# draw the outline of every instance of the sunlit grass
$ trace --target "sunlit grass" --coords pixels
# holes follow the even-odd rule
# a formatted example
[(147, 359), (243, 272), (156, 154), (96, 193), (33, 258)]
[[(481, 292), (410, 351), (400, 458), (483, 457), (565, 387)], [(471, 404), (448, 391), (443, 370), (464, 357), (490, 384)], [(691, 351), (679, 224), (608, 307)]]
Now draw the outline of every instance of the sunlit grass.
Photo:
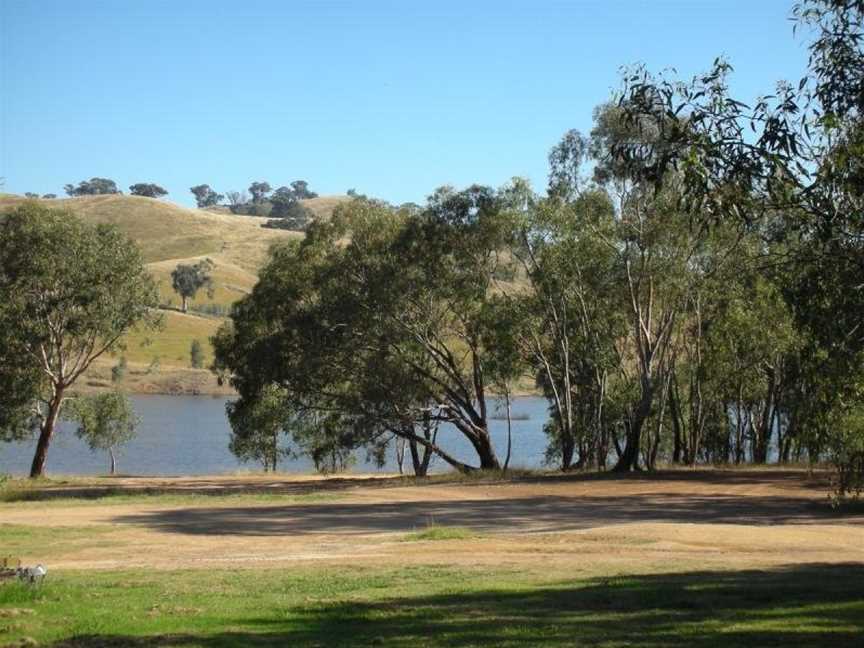
[[(574, 579), (550, 570), (544, 577), (510, 570), (403, 566), (398, 568), (293, 566), (289, 569), (239, 570), (84, 572), (52, 572), (42, 587), (28, 588), (17, 584), (0, 586), (0, 641), (12, 642), (28, 636), (41, 645), (73, 647), (118, 646), (516, 646), (600, 645), (605, 646), (859, 646), (864, 628), (864, 594), (860, 592), (861, 566), (814, 566), (768, 571), (635, 575), (613, 578)], [(695, 589), (691, 586), (706, 583), (715, 587)]]
[(424, 529), (406, 535), (401, 539), (406, 542), (419, 541), (432, 541), (472, 539), (481, 537), (480, 534), (468, 528), (463, 527), (443, 526), (433, 524)]

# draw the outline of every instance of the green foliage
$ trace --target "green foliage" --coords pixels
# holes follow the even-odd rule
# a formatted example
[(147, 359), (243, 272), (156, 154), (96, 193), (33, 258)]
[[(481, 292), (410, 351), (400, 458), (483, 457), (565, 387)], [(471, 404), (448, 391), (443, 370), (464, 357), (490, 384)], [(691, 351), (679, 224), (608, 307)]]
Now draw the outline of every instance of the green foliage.
[(45, 391), (47, 387), (45, 375), (28, 355), (26, 344), (14, 334), (14, 322), (8, 319), (16, 316), (7, 300), (1, 300), (0, 305), (0, 442), (16, 440), (26, 437), (36, 426), (33, 408), (37, 397)]
[(203, 348), (199, 340), (196, 339), (192, 341), (190, 348), (190, 365), (192, 368), (201, 369), (204, 365), (204, 353)]
[(275, 213), (271, 212), (271, 215), (279, 215), (279, 218), (269, 220), (261, 227), (299, 231), (305, 230), (314, 217), (311, 211), (298, 202), (292, 202), (286, 206), (282, 206), (274, 203), (273, 208)]
[(117, 364), (112, 367), (111, 372), (111, 381), (114, 383), (122, 382), (127, 374), (128, 364), (125, 356), (121, 356)]
[(266, 182), (253, 182), (249, 188), (249, 192), (252, 198), (252, 203), (257, 204), (264, 202), (266, 195), (272, 191), (272, 187)]
[(158, 374), (161, 368), (161, 363), (159, 355), (153, 357), (147, 367), (146, 372), (149, 375)]
[[(331, 221), (310, 227), (303, 242), (276, 249), (252, 295), (238, 303), (232, 316), (233, 328), (214, 339), (217, 368), (228, 374), (244, 400), (255, 401), (269, 383), (280, 386), (298, 407), (320, 412), (316, 425), (319, 443), (306, 444), (311, 455), (338, 467), (352, 448), (375, 445), (395, 434), (427, 444), (432, 442), (420, 433), (430, 416), (453, 423), (477, 450), (481, 466), (495, 468), (498, 464), (488, 431), (487, 392), (499, 377), (491, 359), (495, 351), (485, 346), (483, 332), (495, 325), (488, 312), (498, 271), (505, 262), (500, 255), (509, 232), (492, 190), (476, 186), (464, 191), (438, 190), (422, 214), (405, 214), (377, 202), (357, 200), (344, 207)], [(441, 456), (461, 469), (469, 468), (445, 453)], [(336, 243), (349, 236), (347, 247)]]
[(197, 206), (200, 208), (204, 208), (217, 205), (224, 197), (223, 195), (216, 192), (207, 184), (202, 184), (191, 187), (190, 190), (195, 197)]
[(255, 400), (239, 400), (227, 404), (226, 409), (232, 430), (229, 448), (239, 460), (260, 462), (266, 471), (276, 471), (280, 459), (292, 455), (290, 446), (279, 443), (284, 436), (290, 441), (292, 433), (301, 425), (300, 419), (292, 409), (290, 403), (280, 389), (270, 386)]
[(830, 437), (830, 457), (837, 469), (836, 494), (839, 500), (848, 497), (859, 498), (864, 490), (864, 407), (860, 403), (848, 408), (833, 421), (835, 427)]
[(129, 186), (130, 194), (133, 195), (154, 198), (159, 198), (168, 194), (167, 190), (156, 184), (150, 183), (139, 183)]
[(14, 386), (12, 399), (18, 402), (25, 400), (42, 406), (30, 408), (39, 420), (40, 434), (31, 474), (38, 477), (43, 471), (48, 449), (66, 392), (97, 358), (115, 348), (123, 335), (136, 326), (155, 326), (159, 321), (153, 310), (157, 303), (157, 291), (144, 266), (139, 249), (112, 226), (86, 224), (67, 212), (45, 208), (30, 202), (7, 214), (0, 224), (0, 291), (5, 297), (0, 313), (4, 325), (0, 331), (0, 353), (10, 352), (13, 362), (0, 367), (3, 382)]
[(90, 396), (79, 396), (69, 400), (64, 415), (66, 419), (77, 424), (76, 435), (87, 443), (92, 451), (109, 451), (111, 459), (110, 473), (114, 475), (116, 468), (115, 451), (134, 438), (139, 420), (126, 396), (120, 392), (107, 392)]
[[(729, 95), (731, 66), (719, 58), (708, 72), (686, 83), (636, 68), (627, 74), (615, 110), (621, 114), (621, 128), (640, 137), (610, 137), (604, 169), (624, 169), (635, 181), (655, 187), (674, 176), (680, 188), (680, 200), (706, 228), (719, 222), (761, 235), (762, 282), (775, 286), (755, 290), (761, 308), (763, 292), (769, 304), (781, 297), (795, 321), (781, 317), (776, 338), (766, 334), (777, 320), (771, 307), (752, 317), (748, 332), (735, 331), (749, 357), (751, 376), (763, 383), (761, 398), (743, 408), (747, 412), (746, 434), (755, 437), (756, 461), (764, 461), (772, 425), (779, 423), (778, 443), (781, 461), (788, 457), (791, 446), (805, 447), (813, 461), (827, 445), (855, 448), (844, 429), (858, 429), (855, 425), (832, 428), (827, 423), (845, 415), (864, 356), (864, 330), (860, 325), (860, 313), (864, 311), (864, 266), (859, 262), (864, 251), (864, 216), (862, 206), (864, 135), (861, 87), (864, 83), (864, 41), (860, 38), (864, 15), (863, 3), (805, 0), (793, 7), (794, 20), (808, 35), (809, 60), (807, 74), (796, 84), (779, 84), (776, 91), (750, 106)], [(736, 402), (752, 400), (753, 386), (740, 381)], [(848, 473), (848, 456), (841, 452), (841, 472)], [(762, 409), (761, 421), (753, 422), (752, 412)]]
[[(271, 185), (266, 182), (254, 182), (249, 186), (249, 194), (242, 192), (228, 192), (229, 209), (235, 214), (274, 218), (262, 226), (271, 228), (297, 230), (302, 230), (312, 215), (310, 211), (301, 205), (300, 201), (311, 198), (318, 197), (316, 193), (309, 191), (306, 181), (294, 181), (290, 187), (282, 186), (273, 191)], [(247, 196), (251, 193), (251, 202)]]
[(81, 181), (77, 186), (70, 184), (64, 185), (64, 191), (71, 197), (89, 195), (93, 195), (116, 194), (120, 192), (115, 182), (109, 179), (95, 177), (88, 181)]
[(202, 287), (208, 287), (208, 293), (212, 298), (213, 284), (211, 273), (215, 265), (209, 258), (192, 265), (184, 264), (179, 264), (171, 274), (172, 288), (181, 296), (182, 302), (181, 310), (185, 313), (188, 309), (188, 300), (194, 297)]

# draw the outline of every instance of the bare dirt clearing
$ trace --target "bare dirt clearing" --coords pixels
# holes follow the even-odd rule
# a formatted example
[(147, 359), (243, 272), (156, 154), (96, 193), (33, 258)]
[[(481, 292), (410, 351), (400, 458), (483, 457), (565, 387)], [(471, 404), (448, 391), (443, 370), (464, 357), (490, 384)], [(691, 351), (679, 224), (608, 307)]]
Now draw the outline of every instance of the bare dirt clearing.
[[(485, 564), (586, 573), (664, 569), (765, 567), (777, 564), (864, 561), (864, 513), (837, 513), (828, 506), (826, 477), (793, 470), (702, 471), (623, 477), (546, 477), (507, 482), (427, 483), (381, 478), (240, 477), (84, 480), (51, 486), (38, 493), (48, 500), (0, 504), (0, 529), (32, 529), (33, 536), (23, 535), (15, 548), (26, 559), (45, 561), (58, 568), (179, 567), (235, 566), (246, 567), (313, 561), (337, 564)], [(461, 526), (478, 532), (480, 537), (442, 541), (405, 542), (405, 534), (431, 526)], [(104, 503), (111, 498), (97, 498), (108, 483), (111, 495), (143, 496), (128, 502)], [(74, 542), (62, 542), (64, 532), (96, 527), (100, 533), (80, 533)], [(172, 504), (159, 498), (198, 495), (193, 503)], [(273, 497), (262, 502), (241, 499), (263, 494)]]

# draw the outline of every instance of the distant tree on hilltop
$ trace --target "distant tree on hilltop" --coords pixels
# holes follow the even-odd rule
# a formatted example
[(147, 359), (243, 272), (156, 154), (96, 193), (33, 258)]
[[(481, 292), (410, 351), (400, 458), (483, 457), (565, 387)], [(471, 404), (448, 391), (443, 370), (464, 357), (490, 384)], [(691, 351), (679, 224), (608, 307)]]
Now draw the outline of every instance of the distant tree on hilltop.
[(272, 187), (266, 182), (253, 182), (248, 189), (252, 197), (252, 202), (255, 204), (263, 203), (267, 195), (272, 191)]
[(297, 199), (302, 200), (319, 197), (317, 193), (313, 192), (308, 189), (308, 183), (304, 180), (297, 180), (291, 183), (291, 186)]
[(168, 194), (168, 191), (156, 184), (152, 183), (138, 183), (130, 186), (129, 188), (131, 195), (153, 198), (159, 198)]
[(92, 195), (115, 194), (121, 193), (113, 180), (105, 178), (94, 177), (88, 181), (82, 181), (76, 186), (69, 184), (65, 185), (64, 189), (67, 195), (74, 197), (77, 196)]
[(197, 206), (200, 208), (210, 207), (218, 204), (224, 197), (223, 195), (216, 192), (207, 184), (201, 184), (190, 188), (190, 190), (196, 198)]
[(231, 212), (237, 214), (242, 213), (242, 209), (249, 201), (249, 195), (244, 191), (229, 191), (225, 193)]
[(47, 193), (42, 196), (43, 199), (56, 199), (57, 197), (57, 195), (53, 193)]
[(281, 218), (287, 218), (291, 217), (296, 219), (302, 215), (299, 210), (298, 200), (299, 201), (317, 197), (318, 194), (309, 190), (307, 181), (302, 180), (296, 180), (290, 184), (290, 187), (286, 186), (279, 187), (272, 195), (269, 200), (273, 206), (270, 216)]

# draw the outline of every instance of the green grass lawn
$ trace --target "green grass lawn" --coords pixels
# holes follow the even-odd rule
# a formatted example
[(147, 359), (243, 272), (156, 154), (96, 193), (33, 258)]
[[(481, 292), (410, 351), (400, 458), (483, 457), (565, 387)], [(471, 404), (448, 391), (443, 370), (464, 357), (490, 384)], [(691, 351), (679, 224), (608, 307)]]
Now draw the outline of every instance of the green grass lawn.
[(16, 584), (0, 586), (0, 645), (30, 637), (41, 645), (77, 647), (132, 646), (556, 646), (588, 645), (597, 646), (859, 646), (864, 644), (864, 565), (806, 566), (773, 571), (665, 574), (587, 579), (570, 578), (561, 573), (542, 576), (523, 572), (427, 567), (388, 568), (278, 567), (269, 570), (52, 573), (41, 588), (31, 589)]

